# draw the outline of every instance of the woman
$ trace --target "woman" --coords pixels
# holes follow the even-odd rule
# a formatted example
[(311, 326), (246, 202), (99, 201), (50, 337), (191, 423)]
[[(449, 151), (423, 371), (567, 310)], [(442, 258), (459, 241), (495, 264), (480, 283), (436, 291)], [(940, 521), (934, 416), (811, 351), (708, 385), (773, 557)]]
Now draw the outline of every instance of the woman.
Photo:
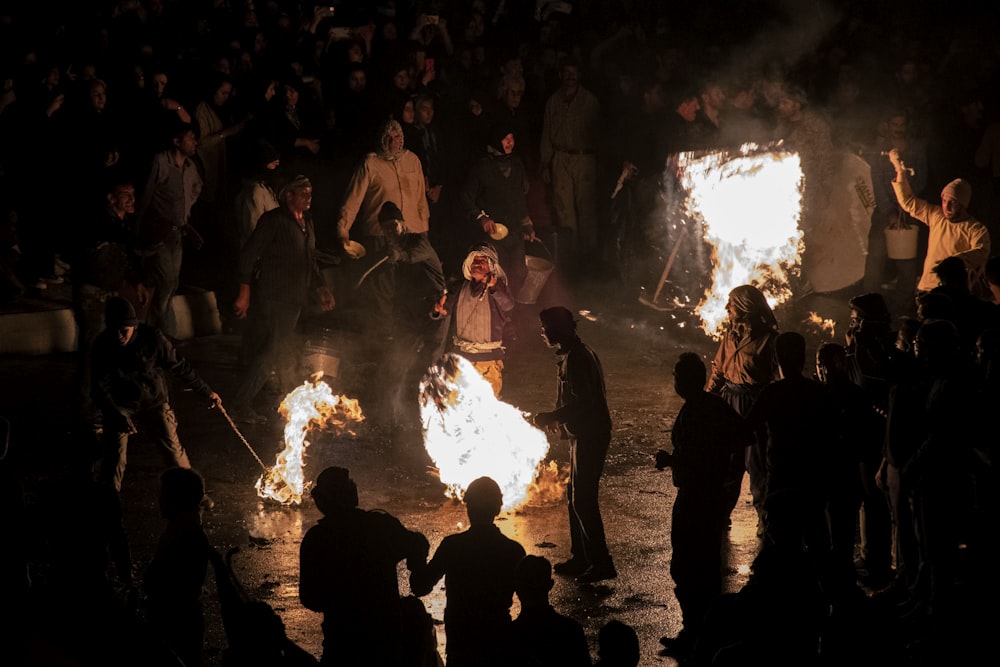
[(226, 139), (241, 133), (245, 126), (244, 122), (234, 123), (231, 111), (230, 100), (233, 93), (233, 83), (227, 74), (216, 73), (208, 90), (208, 95), (195, 108), (195, 119), (199, 134), (198, 154), (202, 163), (204, 184), (200, 199), (208, 204), (227, 203), (232, 200), (228, 189), (227, 176), (228, 172)]
[[(713, 362), (707, 391), (721, 395), (738, 413), (745, 416), (765, 385), (778, 378), (778, 367), (773, 344), (779, 332), (774, 313), (759, 289), (751, 285), (741, 285), (730, 291), (726, 308), (728, 315), (726, 328)], [(766, 434), (757, 433), (755, 443), (744, 452), (733, 455), (726, 483), (727, 495), (726, 520), (739, 499), (744, 470), (750, 474), (750, 485), (754, 505), (758, 512), (758, 536), (763, 534), (762, 510), (764, 498), (766, 477), (765, 460)]]

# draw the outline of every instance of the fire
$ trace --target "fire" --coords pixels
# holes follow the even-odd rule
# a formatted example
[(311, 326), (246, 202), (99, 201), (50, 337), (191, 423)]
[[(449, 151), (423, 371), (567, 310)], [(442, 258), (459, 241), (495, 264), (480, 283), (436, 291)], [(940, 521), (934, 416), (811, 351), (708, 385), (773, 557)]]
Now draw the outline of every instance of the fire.
[(726, 314), (725, 308), (730, 290), (740, 285), (753, 284), (762, 290), (772, 308), (790, 299), (789, 274), (799, 268), (802, 249), (802, 232), (799, 227), (802, 199), (803, 174), (798, 154), (745, 143), (739, 150), (714, 152), (707, 154), (681, 153), (677, 162), (680, 181), (686, 191), (685, 208), (691, 219), (703, 222), (705, 239), (712, 247), (712, 282), (696, 310), (702, 321), (702, 327), (710, 336), (719, 337)]
[(495, 398), (491, 387), (470, 362), (461, 356), (448, 354), (428, 370), (420, 385), (420, 401), (426, 450), (436, 465), (439, 478), (446, 486), (446, 496), (460, 499), (469, 483), (480, 476), (490, 476), (503, 490), (504, 510), (516, 509), (527, 501), (533, 482), (553, 479), (551, 470), (542, 477), (539, 469), (548, 451), (548, 440), (544, 433), (530, 424), (520, 410)]
[(815, 312), (810, 312), (807, 319), (803, 322), (817, 328), (823, 333), (833, 338), (835, 334), (836, 326), (836, 322), (832, 319), (828, 318), (824, 318)]
[(304, 453), (310, 442), (305, 439), (311, 429), (332, 426), (340, 433), (355, 435), (350, 426), (365, 420), (357, 400), (333, 394), (331, 386), (322, 380), (322, 373), (318, 373), (285, 396), (278, 410), (286, 420), (284, 431), (285, 449), (278, 454), (275, 465), (260, 477), (255, 485), (260, 498), (270, 498), (282, 504), (300, 504), (304, 487)]

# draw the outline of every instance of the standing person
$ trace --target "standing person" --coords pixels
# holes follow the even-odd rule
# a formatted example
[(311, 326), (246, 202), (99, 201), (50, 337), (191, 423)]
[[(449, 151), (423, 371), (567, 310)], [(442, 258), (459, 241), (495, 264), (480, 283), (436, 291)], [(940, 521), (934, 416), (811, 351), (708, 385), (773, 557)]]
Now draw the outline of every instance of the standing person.
[(191, 468), (174, 468), (166, 470), (161, 476), (160, 511), (167, 525), (159, 540), (155, 554), (145, 572), (144, 581), (147, 614), (151, 627), (186, 666), (196, 667), (201, 665), (205, 631), (204, 617), (201, 595), (207, 572), (211, 547), (202, 525), (202, 500), (205, 494), (204, 482), (200, 474)]
[(670, 572), (675, 584), (675, 595), (681, 608), (683, 627), (678, 636), (660, 638), (666, 654), (681, 658), (692, 651), (712, 603), (722, 592), (722, 544), (725, 527), (721, 520), (727, 509), (726, 479), (733, 452), (740, 453), (754, 441), (752, 433), (738, 413), (723, 398), (705, 391), (707, 371), (700, 357), (692, 352), (681, 353), (673, 371), (675, 392), (685, 401), (677, 415), (671, 435), (672, 453), (660, 449), (656, 455), (656, 468), (671, 467), (677, 495), (673, 505), (670, 534), (672, 549)]
[(267, 419), (253, 410), (253, 402), (275, 368), (286, 370), (293, 368), (291, 348), (301, 313), (313, 293), (323, 311), (331, 311), (335, 304), (333, 294), (325, 284), (315, 257), (315, 232), (309, 211), (312, 201), (312, 184), (306, 177), (299, 175), (286, 185), (280, 193), (281, 207), (263, 214), (241, 253), (239, 295), (232, 308), (238, 318), (251, 317), (243, 339), (243, 353), (246, 364), (234, 402), (234, 415), (247, 423), (263, 423)]
[[(726, 328), (713, 361), (707, 390), (722, 397), (741, 415), (746, 416), (763, 387), (778, 377), (778, 367), (773, 344), (778, 334), (777, 321), (763, 294), (755, 286), (743, 285), (735, 288), (730, 292), (726, 308), (728, 316)], [(755, 443), (744, 452), (737, 452), (731, 457), (730, 472), (727, 479), (728, 501), (724, 510), (727, 521), (739, 498), (744, 471), (750, 474), (750, 489), (758, 516), (757, 536), (764, 535), (763, 506), (766, 480), (765, 453), (766, 435), (758, 432)]]
[(957, 256), (965, 263), (971, 285), (977, 286), (983, 275), (991, 247), (989, 233), (983, 224), (971, 216), (968, 210), (972, 195), (972, 186), (964, 179), (954, 179), (941, 190), (941, 206), (934, 206), (914, 196), (909, 181), (905, 165), (901, 161), (900, 152), (894, 148), (889, 151), (889, 159), (896, 170), (893, 188), (900, 206), (908, 214), (929, 227), (928, 247), (921, 276), (917, 285), (918, 292), (927, 292), (939, 285), (939, 280), (933, 269), (942, 260), (951, 256)]
[[(342, 203), (337, 224), (338, 237), (346, 248), (350, 242), (351, 229), (359, 221), (361, 242), (368, 252), (376, 256), (386, 254), (389, 244), (379, 215), (385, 202), (393, 202), (398, 206), (406, 223), (406, 232), (426, 239), (429, 231), (429, 213), (424, 176), (419, 158), (404, 147), (403, 132), (398, 120), (390, 120), (383, 125), (377, 152), (369, 152), (356, 168), (347, 187)], [(381, 270), (372, 274), (367, 280), (375, 311), (371, 319), (375, 337), (392, 337), (397, 273), (393, 270)]]
[[(104, 451), (98, 469), (98, 480), (112, 484), (120, 492), (126, 465), (126, 450), (130, 436), (138, 432), (140, 427), (157, 446), (166, 461), (177, 467), (191, 468), (188, 456), (177, 435), (177, 419), (169, 403), (169, 393), (166, 375), (168, 371), (190, 389), (211, 401), (214, 408), (222, 405), (221, 398), (200, 378), (187, 360), (180, 356), (165, 335), (152, 327), (138, 322), (134, 308), (126, 299), (116, 296), (108, 299), (105, 306), (105, 329), (97, 338), (92, 349), (93, 400), (102, 413), (102, 447)], [(206, 495), (206, 505), (212, 504)]]
[(279, 207), (280, 203), (277, 198), (280, 155), (274, 147), (263, 141), (258, 144), (253, 171), (244, 182), (235, 200), (235, 214), (237, 238), (236, 250), (237, 255), (256, 227), (258, 221), (263, 214)]
[(404, 654), (404, 629), (396, 567), (404, 558), (409, 569), (425, 564), (429, 547), (427, 540), (420, 532), (409, 530), (396, 518), (383, 511), (359, 509), (358, 489), (347, 468), (329, 467), (320, 472), (310, 493), (323, 517), (306, 532), (300, 547), (300, 599), (306, 608), (323, 614), (323, 652), (321, 664), (348, 667), (396, 667), (402, 665), (422, 665)]
[(544, 309), (540, 314), (543, 341), (558, 355), (558, 379), (555, 411), (536, 413), (534, 424), (542, 429), (557, 428), (561, 437), (569, 440), (570, 477), (567, 489), (571, 542), (571, 559), (553, 567), (556, 573), (576, 576), (577, 583), (592, 583), (617, 577), (617, 573), (607, 546), (599, 504), (599, 485), (610, 443), (612, 423), (607, 403), (603, 370), (597, 354), (577, 336), (575, 318), (570, 310), (557, 306)]
[(496, 667), (506, 665), (504, 647), (496, 640), (509, 634), (511, 625), (510, 610), (513, 600), (516, 567), (525, 555), (525, 550), (519, 543), (503, 535), (495, 523), (502, 506), (502, 492), (497, 483), (489, 477), (480, 477), (469, 484), (464, 496), (470, 524), (468, 530), (447, 536), (442, 540), (433, 557), (425, 566), (413, 568), (410, 577), (410, 588), (417, 597), (427, 595), (441, 578), (445, 577), (446, 604), (444, 619), (447, 640), (446, 653), (448, 667)]
[(600, 121), (600, 104), (596, 96), (580, 84), (580, 65), (573, 60), (565, 60), (559, 68), (561, 86), (546, 102), (541, 136), (540, 155), (543, 177), (552, 187), (554, 213), (558, 224), (571, 230), (575, 237), (578, 258), (597, 257), (598, 241), (598, 229), (596, 191), (598, 132)]
[(505, 349), (503, 342), (504, 329), (515, 304), (508, 287), (506, 275), (492, 246), (482, 245), (470, 250), (463, 263), (462, 268), (465, 279), (457, 289), (452, 289), (435, 304), (432, 316), (439, 317), (451, 314), (451, 349), (469, 360), (491, 385), (495, 396), (499, 398), (502, 389)]
[(200, 247), (200, 237), (189, 224), (192, 209), (201, 192), (203, 181), (194, 160), (198, 143), (191, 125), (180, 125), (174, 134), (170, 148), (157, 154), (154, 158), (146, 184), (141, 193), (137, 208), (139, 217), (138, 230), (140, 249), (145, 257), (143, 271), (153, 292), (146, 322), (169, 336), (176, 335), (176, 324), (170, 303), (179, 286), (184, 236), (190, 236), (194, 247)]

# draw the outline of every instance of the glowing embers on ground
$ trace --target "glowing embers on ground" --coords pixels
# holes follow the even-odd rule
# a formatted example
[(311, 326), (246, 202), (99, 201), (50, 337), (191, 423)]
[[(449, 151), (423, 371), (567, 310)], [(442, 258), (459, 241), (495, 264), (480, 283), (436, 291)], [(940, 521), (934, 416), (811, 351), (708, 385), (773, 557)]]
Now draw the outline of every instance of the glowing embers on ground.
[(489, 476), (499, 484), (503, 492), (504, 510), (516, 509), (527, 501), (530, 495), (542, 492), (535, 481), (551, 490), (558, 470), (551, 465), (539, 470), (548, 450), (548, 440), (544, 433), (527, 422), (518, 409), (495, 398), (491, 386), (466, 358), (448, 353), (431, 367), (420, 383), (420, 402), (426, 450), (436, 466), (440, 480), (446, 485), (446, 496), (461, 499), (469, 483), (481, 476)]
[(683, 153), (677, 156), (680, 181), (686, 192), (685, 207), (690, 218), (703, 223), (705, 239), (712, 247), (712, 282), (696, 309), (705, 331), (713, 337), (719, 337), (725, 319), (728, 294), (734, 287), (745, 284), (756, 285), (765, 295), (772, 308), (790, 298), (789, 276), (798, 269), (802, 249), (802, 232), (798, 226), (801, 213), (803, 175), (798, 154), (747, 144), (738, 150), (713, 152), (709, 154)]
[(262, 475), (255, 485), (260, 497), (274, 500), (283, 504), (301, 504), (304, 487), (304, 453), (310, 442), (305, 438), (312, 429), (332, 427), (339, 433), (355, 434), (350, 428), (365, 419), (357, 400), (333, 394), (331, 387), (322, 378), (322, 373), (317, 373), (286, 396), (279, 407), (279, 412), (286, 420), (284, 431), (284, 450), (278, 454), (275, 465)]

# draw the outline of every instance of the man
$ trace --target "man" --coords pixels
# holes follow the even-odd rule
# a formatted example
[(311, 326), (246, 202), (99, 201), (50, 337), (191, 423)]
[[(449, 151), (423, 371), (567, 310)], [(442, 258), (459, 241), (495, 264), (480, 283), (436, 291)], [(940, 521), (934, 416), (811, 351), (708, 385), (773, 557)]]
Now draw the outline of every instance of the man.
[(135, 253), (135, 190), (133, 184), (120, 182), (111, 186), (106, 196), (106, 205), (92, 225), (83, 230), (79, 255), (72, 263), (74, 267), (73, 293), (74, 301), (74, 314), (78, 328), (78, 349), (79, 369), (78, 382), (81, 393), (81, 416), (87, 418), (96, 417), (91, 399), (91, 348), (97, 336), (104, 328), (104, 303), (110, 296), (116, 296), (126, 283), (139, 285), (138, 258)]
[[(345, 248), (349, 245), (351, 231), (356, 221), (361, 225), (361, 242), (368, 252), (378, 256), (387, 252), (389, 241), (378, 217), (383, 205), (389, 200), (398, 206), (406, 223), (405, 233), (419, 236), (426, 240), (429, 229), (429, 213), (424, 176), (419, 157), (404, 148), (402, 128), (396, 120), (390, 120), (382, 128), (378, 151), (368, 153), (355, 170), (347, 187), (340, 210), (337, 226), (338, 235)], [(380, 270), (367, 277), (367, 282), (375, 310), (372, 325), (374, 334), (379, 337), (390, 337), (393, 331), (394, 303), (397, 282), (395, 270)]]
[(503, 333), (510, 314), (514, 307), (514, 302), (507, 285), (507, 277), (500, 265), (497, 253), (491, 246), (481, 245), (468, 252), (462, 267), (465, 280), (458, 289), (450, 290), (435, 306), (433, 316), (446, 316), (452, 313), (452, 346), (454, 351), (468, 359), (491, 385), (495, 396), (499, 397), (502, 389), (505, 349), (503, 345)]
[(682, 658), (692, 651), (711, 605), (722, 592), (722, 546), (725, 527), (722, 520), (728, 510), (726, 481), (732, 455), (753, 444), (753, 435), (740, 415), (722, 398), (705, 390), (707, 375), (705, 364), (696, 353), (686, 352), (681, 354), (673, 370), (675, 392), (685, 401), (677, 415), (671, 435), (672, 452), (657, 451), (656, 468), (672, 467), (672, 481), (678, 492), (673, 505), (670, 534), (672, 549), (670, 572), (675, 585), (675, 595), (681, 608), (683, 626), (678, 636), (661, 638), (664, 654)]
[(279, 196), (283, 205), (262, 215), (241, 253), (239, 295), (233, 306), (234, 313), (241, 319), (251, 315), (243, 340), (243, 355), (247, 362), (234, 402), (234, 415), (247, 423), (263, 423), (266, 419), (254, 411), (252, 403), (269, 378), (272, 369), (293, 369), (291, 347), (302, 310), (313, 293), (323, 312), (332, 310), (335, 304), (333, 294), (325, 284), (315, 257), (315, 232), (309, 211), (312, 201), (312, 188), (310, 180), (300, 174), (284, 187)]
[(577, 583), (592, 583), (618, 577), (607, 545), (598, 500), (599, 484), (611, 438), (611, 420), (606, 398), (603, 370), (599, 359), (594, 351), (580, 340), (576, 333), (576, 322), (568, 309), (557, 306), (544, 309), (540, 314), (543, 341), (559, 356), (558, 385), (555, 411), (536, 413), (534, 424), (542, 429), (557, 428), (562, 438), (570, 440), (570, 477), (567, 489), (571, 540), (571, 559), (553, 567), (557, 574), (577, 575)]
[(93, 400), (102, 413), (103, 432), (102, 437), (103, 455), (98, 467), (97, 481), (113, 484), (116, 490), (120, 491), (126, 466), (126, 450), (130, 436), (142, 429), (158, 448), (167, 464), (185, 468), (192, 467), (177, 434), (177, 419), (170, 405), (166, 372), (170, 373), (193, 391), (210, 400), (213, 408), (222, 406), (221, 398), (200, 378), (187, 360), (180, 356), (165, 335), (151, 326), (139, 323), (133, 306), (122, 297), (114, 296), (107, 300), (105, 308), (105, 330), (96, 338), (92, 351)]
[(497, 483), (489, 477), (480, 477), (470, 483), (464, 495), (469, 521), (468, 530), (447, 536), (442, 540), (433, 557), (425, 566), (412, 568), (410, 578), (410, 590), (417, 596), (427, 595), (444, 576), (447, 601), (444, 616), (448, 667), (498, 667), (511, 664), (503, 658), (508, 648), (496, 641), (509, 632), (511, 623), (510, 608), (513, 602), (515, 569), (526, 553), (520, 544), (502, 534), (495, 521), (502, 507), (502, 492)]
[(299, 595), (304, 608), (323, 613), (323, 665), (389, 667), (416, 664), (406, 659), (396, 564), (404, 558), (409, 569), (426, 562), (429, 546), (427, 540), (420, 532), (407, 530), (398, 519), (385, 512), (359, 509), (358, 488), (346, 468), (328, 467), (320, 473), (310, 494), (323, 516), (304, 536), (300, 548), (300, 574)]
[(991, 248), (989, 234), (985, 226), (969, 214), (968, 209), (972, 195), (972, 186), (965, 179), (954, 179), (942, 189), (940, 207), (933, 206), (926, 201), (915, 197), (910, 186), (906, 167), (902, 163), (899, 150), (894, 148), (889, 151), (889, 159), (896, 171), (893, 188), (901, 208), (912, 217), (927, 225), (930, 231), (923, 271), (917, 286), (918, 292), (928, 292), (940, 283), (933, 269), (942, 260), (951, 256), (957, 256), (965, 263), (971, 283), (975, 284), (982, 277)]
[(171, 147), (155, 156), (138, 206), (139, 216), (138, 234), (141, 251), (145, 258), (143, 272), (154, 290), (146, 321), (170, 337), (176, 335), (176, 324), (171, 306), (171, 301), (179, 286), (184, 235), (190, 236), (194, 247), (200, 247), (200, 236), (189, 224), (192, 207), (200, 194), (203, 183), (194, 160), (198, 143), (191, 125), (181, 125), (174, 133)]
[(595, 95), (580, 85), (580, 67), (574, 60), (566, 60), (560, 67), (560, 88), (550, 96), (545, 106), (540, 152), (543, 177), (552, 187), (554, 214), (559, 225), (571, 229), (576, 239), (578, 255), (582, 257), (596, 257), (598, 244), (597, 204), (595, 194), (597, 162), (598, 130), (600, 123), (600, 105)]

